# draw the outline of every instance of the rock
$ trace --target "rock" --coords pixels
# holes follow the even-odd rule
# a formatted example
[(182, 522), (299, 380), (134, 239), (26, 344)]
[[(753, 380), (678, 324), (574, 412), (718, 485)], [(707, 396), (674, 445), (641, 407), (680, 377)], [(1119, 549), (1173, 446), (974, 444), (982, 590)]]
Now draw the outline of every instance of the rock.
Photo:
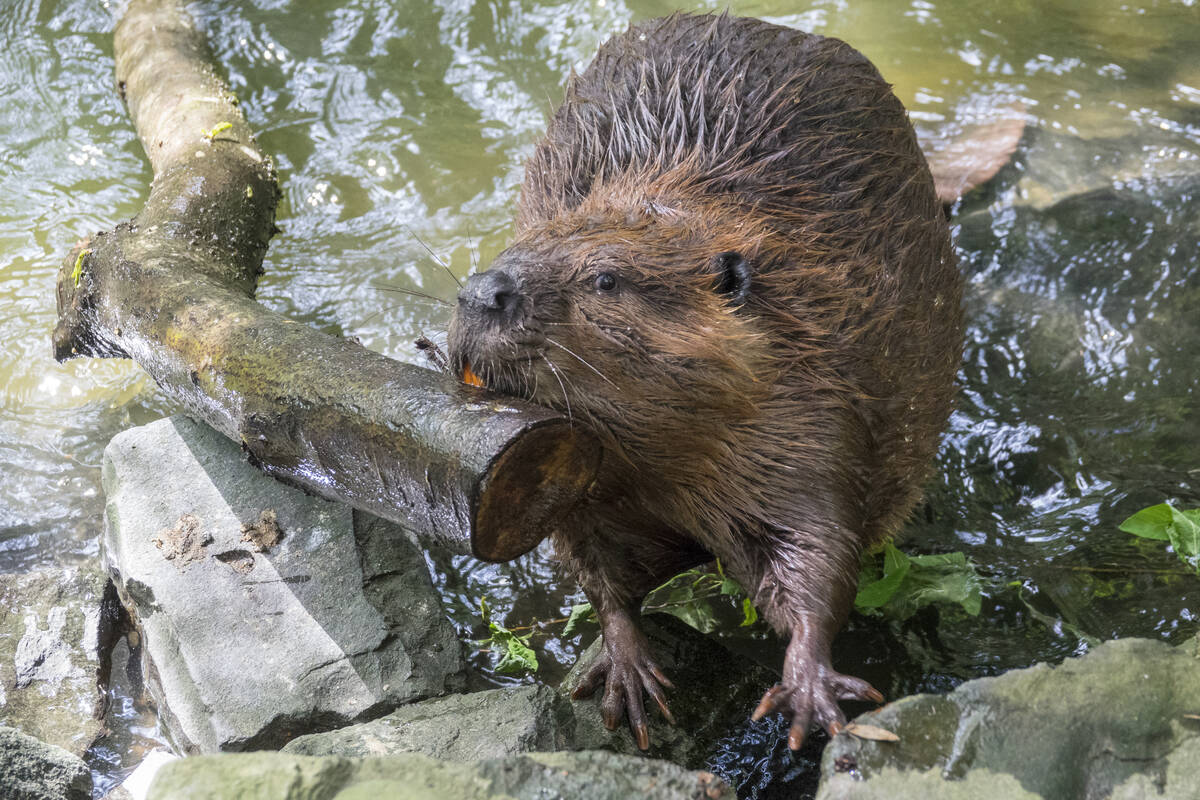
[(106, 448), (102, 474), (107, 500), (103, 555), (123, 603), (141, 632), (146, 680), (166, 731), (178, 749), (190, 753), (279, 747), (294, 736), (375, 717), (405, 703), (457, 689), (462, 683), (462, 649), (433, 588), (422, 553), (408, 535), (397, 526), (286, 487), (246, 464), (235, 445), (210, 429), (180, 416), (118, 434)]
[[(1069, 659), (1056, 668), (1043, 664), (965, 683), (946, 696), (914, 695), (859, 717), (855, 722), (877, 726), (900, 735), (897, 743), (858, 739), (844, 733), (834, 738), (824, 753), (818, 799), (883, 797), (928, 800), (965, 797), (1070, 799), (1155, 797), (1200, 798), (1200, 708), (1200, 638), (1176, 648), (1155, 640), (1129, 639), (1105, 643), (1083, 657)], [(983, 795), (962, 794), (966, 780), (990, 787)]]
[(103, 800), (144, 800), (147, 796), (151, 782), (159, 770), (166, 764), (179, 759), (179, 757), (165, 750), (153, 750), (145, 755), (141, 762), (125, 779), (122, 783), (107, 794)]
[(90, 800), (92, 787), (90, 772), (82, 760), (63, 749), (39, 740), (7, 726), (0, 726), (0, 789), (5, 800)]
[[(108, 576), (94, 563), (82, 567), (45, 570), (19, 575), (0, 575), (0, 723), (81, 756), (101, 733), (104, 696), (99, 687), (102, 676), (101, 641), (106, 641), (113, 617), (103, 613)], [(117, 609), (114, 600), (109, 599), (110, 611)]]
[[(716, 638), (699, 633), (674, 617), (657, 614), (645, 616), (643, 627), (659, 665), (677, 688), (668, 692), (668, 705), (678, 724), (672, 726), (664, 720), (652, 701), (647, 700), (650, 734), (649, 755), (694, 768), (702, 767), (720, 739), (745, 723), (766, 689), (778, 682), (778, 676), (765, 668), (734, 654), (721, 645)], [(575, 746), (581, 749), (607, 749), (629, 754), (640, 754), (626, 724), (611, 732), (603, 726), (599, 705), (604, 690), (600, 689), (590, 698), (573, 702), (576, 717)], [(582, 656), (563, 681), (560, 689), (566, 697), (603, 643), (598, 637)]]
[(878, 779), (863, 783), (852, 779), (844, 779), (823, 788), (818, 796), (824, 800), (908, 800), (1033, 800), (1042, 800), (1041, 796), (1025, 791), (1012, 775), (994, 773), (986, 769), (973, 770), (961, 779), (950, 781), (935, 772), (908, 772), (889, 767), (881, 771)]
[(359, 757), (418, 751), (435, 759), (460, 761), (496, 758), (535, 751), (553, 751), (566, 749), (572, 745), (575, 723), (570, 703), (549, 687), (529, 685), (439, 698), (404, 706), (382, 718), (330, 732), (299, 737), (283, 747), (284, 752), (306, 755), (333, 755)]
[[(1091, 137), (1074, 135), (1032, 126), (1027, 128), (1014, 159), (1018, 166), (1012, 173), (1016, 178), (1014, 204), (1042, 210), (1068, 199), (1098, 191), (1119, 188), (1134, 190), (1156, 185), (1195, 186), (1200, 177), (1200, 161), (1190, 149), (1180, 147), (1178, 134), (1144, 127), (1123, 134)], [(981, 197), (969, 199), (964, 208), (967, 213), (981, 212), (979, 200), (987, 200), (985, 192)]]
[(229, 797), (280, 800), (337, 796), (338, 800), (439, 800), (450, 797), (454, 800), (547, 800), (554, 797), (575, 800), (734, 800), (733, 792), (709, 773), (691, 772), (667, 762), (603, 752), (538, 753), (474, 762), (442, 762), (414, 753), (354, 760), (336, 757), (315, 757), (276, 753), (232, 754), (186, 758), (163, 767), (151, 786), (149, 800), (206, 800)]

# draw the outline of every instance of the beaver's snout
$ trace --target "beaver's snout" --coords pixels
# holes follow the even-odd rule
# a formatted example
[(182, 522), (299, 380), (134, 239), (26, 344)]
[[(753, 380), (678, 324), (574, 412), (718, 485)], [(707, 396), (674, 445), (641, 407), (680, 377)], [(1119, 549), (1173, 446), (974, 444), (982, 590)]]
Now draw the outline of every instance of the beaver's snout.
[(515, 373), (520, 371), (519, 364), (537, 357), (544, 342), (541, 326), (533, 319), (533, 303), (521, 287), (520, 279), (501, 263), (495, 263), (489, 270), (469, 276), (458, 295), (458, 301), (449, 331), (450, 366), (455, 373), (466, 377), (469, 371), (473, 378), (463, 377), (469, 382), (479, 381), (492, 388), (499, 388), (514, 392), (522, 382)]
[(498, 269), (491, 269), (470, 276), (459, 293), (458, 300), (460, 312), (476, 315), (487, 321), (496, 323), (502, 327), (512, 326), (515, 322), (523, 304), (517, 282), (505, 271)]

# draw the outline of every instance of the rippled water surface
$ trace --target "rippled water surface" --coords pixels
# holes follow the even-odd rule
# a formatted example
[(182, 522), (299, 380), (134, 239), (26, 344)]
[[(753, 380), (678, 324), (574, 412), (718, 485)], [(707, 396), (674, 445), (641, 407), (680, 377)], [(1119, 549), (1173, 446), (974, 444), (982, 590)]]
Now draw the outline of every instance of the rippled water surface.
[[(731, 9), (846, 39), (871, 57), (902, 98), (929, 147), (998, 105), (1021, 102), (1030, 124), (1013, 165), (962, 204), (956, 219), (969, 322), (962, 392), (925, 506), (905, 535), (908, 548), (923, 551), (964, 550), (990, 581), (982, 622), (931, 611), (901, 625), (856, 618), (839, 644), (839, 666), (864, 675), (887, 693), (947, 688), (966, 678), (1080, 652), (1090, 638), (1141, 635), (1177, 641), (1200, 628), (1200, 585), (1160, 543), (1135, 541), (1115, 528), (1128, 513), (1164, 499), (1200, 506), (1200, 425), (1196, 384), (1200, 363), (1200, 13), (1194, 2), (893, 2), (834, 0), (814, 3), (738, 2)], [(396, 358), (417, 361), (412, 339), (441, 331), (447, 316), (438, 304), (379, 287), (398, 287), (451, 298), (455, 284), (430, 251), (460, 278), (504, 247), (523, 162), (572, 68), (581, 69), (601, 41), (630, 22), (676, 9), (664, 2), (547, 2), (227, 0), (192, 5), (266, 150), (279, 165), (284, 202), (259, 294), (264, 304), (320, 328), (351, 336)], [(49, 357), (55, 268), (76, 239), (134, 215), (146, 195), (149, 171), (112, 83), (111, 9), (101, 2), (8, 0), (0, 19), (0, 342), (0, 572), (71, 562), (94, 552), (103, 514), (98, 465), (111, 435), (174, 410), (135, 365), (81, 359), (59, 366)], [(464, 560), (438, 561), (441, 585), (466, 636), (478, 595), (486, 593), (513, 626), (559, 615), (579, 594), (543, 552), (500, 568)], [(548, 678), (561, 674), (577, 643), (542, 639)], [(113, 776), (129, 765), (109, 751), (101, 771)], [(768, 659), (782, 655), (770, 641), (749, 641)]]

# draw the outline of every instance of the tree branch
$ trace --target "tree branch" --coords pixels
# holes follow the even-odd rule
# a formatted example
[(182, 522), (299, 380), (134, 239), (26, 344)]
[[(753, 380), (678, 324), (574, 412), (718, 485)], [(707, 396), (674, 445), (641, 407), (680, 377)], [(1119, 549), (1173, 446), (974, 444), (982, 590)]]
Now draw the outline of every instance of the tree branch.
[(563, 512), (577, 502), (593, 478), (600, 454), (595, 440), (550, 410), (469, 388), (449, 376), (399, 362), (295, 322), (257, 304), (252, 297), (273, 227), (278, 190), (273, 164), (259, 148), (231, 92), (214, 70), (204, 37), (174, 0), (134, 0), (116, 28), (114, 49), (118, 84), (155, 173), (148, 201), (136, 218), (78, 244), (61, 266), (57, 290), (59, 320), (52, 339), (58, 360), (84, 355), (134, 358), (187, 411), (241, 444), (252, 462), (281, 481), (393, 520), (488, 560), (508, 560), (535, 546)]

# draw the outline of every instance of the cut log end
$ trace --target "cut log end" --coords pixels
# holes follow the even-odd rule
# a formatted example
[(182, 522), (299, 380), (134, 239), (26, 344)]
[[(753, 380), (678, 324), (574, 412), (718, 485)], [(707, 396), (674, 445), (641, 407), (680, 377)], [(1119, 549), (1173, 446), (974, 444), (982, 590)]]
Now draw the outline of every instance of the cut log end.
[(482, 560), (496, 562), (509, 561), (530, 551), (549, 535), (565, 514), (580, 502), (593, 481), (600, 463), (601, 449), (595, 437), (561, 420), (551, 420), (516, 440), (495, 459), (482, 480), (476, 500), (472, 542), (473, 555)]

